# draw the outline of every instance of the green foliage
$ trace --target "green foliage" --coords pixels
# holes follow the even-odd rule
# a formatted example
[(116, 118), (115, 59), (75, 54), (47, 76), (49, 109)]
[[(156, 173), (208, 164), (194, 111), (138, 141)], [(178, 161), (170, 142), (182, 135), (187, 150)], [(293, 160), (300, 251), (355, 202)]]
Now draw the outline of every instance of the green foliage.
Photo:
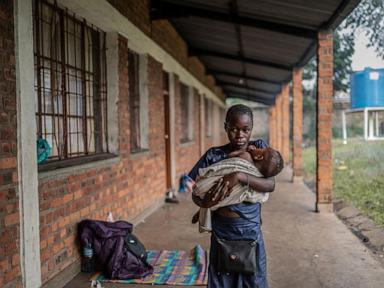
[[(352, 71), (351, 65), (354, 52), (355, 36), (358, 31), (362, 31), (366, 35), (369, 40), (368, 47), (373, 47), (377, 53), (378, 56), (384, 59), (384, 0), (362, 0), (361, 2), (334, 32), (334, 84), (334, 91), (342, 91), (347, 92), (349, 89), (350, 74)], [(316, 76), (316, 59), (312, 58), (304, 68), (303, 75), (303, 80), (314, 80)], [(304, 95), (315, 97), (316, 87), (304, 89)]]
[(334, 40), (333, 44), (334, 56), (334, 70), (333, 83), (335, 91), (342, 91), (346, 92), (349, 90), (350, 82), (350, 75), (352, 71), (352, 57), (354, 53), (354, 45), (353, 36), (346, 34), (341, 34), (337, 29), (334, 33)]
[[(360, 210), (372, 219), (379, 225), (384, 226), (384, 176), (382, 172), (384, 168), (384, 141), (374, 142), (369, 142), (354, 140), (349, 140), (347, 145), (343, 145), (341, 141), (333, 141), (333, 190), (336, 197), (342, 199)], [(316, 152), (315, 147), (310, 147), (303, 150), (303, 165), (306, 181), (314, 183), (316, 172)]]
[(336, 127), (333, 126), (332, 129), (332, 137), (338, 139), (338, 138), (342, 138), (343, 137), (342, 132), (342, 130), (340, 128)]
[(360, 3), (352, 12), (343, 23), (341, 27), (345, 31), (348, 38), (353, 40), (354, 36), (357, 32), (362, 30), (369, 40), (368, 47), (373, 47), (377, 53), (378, 56), (384, 59), (384, 32), (383, 34), (384, 26), (384, 0), (362, 0)]
[(305, 80), (313, 80), (316, 76), (316, 68), (317, 66), (316, 61), (316, 57), (314, 57), (302, 68), (304, 68), (303, 71), (302, 79)]
[[(348, 138), (363, 138), (364, 134), (364, 128), (355, 124), (356, 123), (352, 123), (352, 125), (348, 127), (347, 128), (347, 134)], [(343, 137), (343, 135), (342, 128), (333, 126), (332, 128), (332, 132), (333, 138), (338, 139)]]
[(349, 127), (347, 127), (347, 133), (348, 137), (352, 138), (357, 137), (363, 137), (364, 133), (364, 128), (355, 124), (356, 123), (351, 123), (353, 124)]

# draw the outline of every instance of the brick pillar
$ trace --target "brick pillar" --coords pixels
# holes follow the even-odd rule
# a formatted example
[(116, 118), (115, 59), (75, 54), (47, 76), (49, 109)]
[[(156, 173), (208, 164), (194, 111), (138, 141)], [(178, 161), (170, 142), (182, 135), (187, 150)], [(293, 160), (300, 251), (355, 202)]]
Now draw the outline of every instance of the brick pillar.
[(317, 63), (317, 85), (318, 89), (317, 94), (317, 184), (316, 182), (317, 193), (316, 210), (320, 212), (323, 211), (331, 212), (333, 210), (332, 203), (332, 149), (331, 145), (332, 135), (332, 121), (333, 99), (333, 36), (332, 31), (319, 31), (318, 36)]
[(293, 136), (292, 159), (293, 176), (291, 181), (296, 182), (302, 182), (303, 178), (302, 169), (302, 125), (303, 119), (302, 86), (302, 69), (295, 69), (293, 72)]
[(276, 98), (273, 111), (274, 119), (273, 117), (274, 123), (274, 128), (273, 135), (274, 143), (273, 148), (279, 150), (278, 147), (278, 139), (279, 135), (278, 126), (279, 128), (278, 121), (278, 108), (277, 106), (278, 102), (277, 100), (279, 95), (277, 95)]
[(275, 104), (276, 108), (276, 146), (275, 148), (282, 153), (282, 120), (281, 93), (277, 96)]
[(282, 143), (281, 152), (285, 163), (287, 166), (290, 160), (289, 157), (290, 144), (289, 141), (289, 130), (290, 126), (289, 107), (289, 84), (287, 84), (283, 86), (281, 97), (281, 136), (282, 140), (281, 145)]

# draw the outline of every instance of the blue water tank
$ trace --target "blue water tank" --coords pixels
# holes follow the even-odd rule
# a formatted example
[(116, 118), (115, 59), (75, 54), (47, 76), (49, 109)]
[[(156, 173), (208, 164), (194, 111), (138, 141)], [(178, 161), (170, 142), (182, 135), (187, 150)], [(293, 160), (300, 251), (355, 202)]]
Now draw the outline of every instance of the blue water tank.
[(352, 73), (351, 78), (351, 108), (354, 109), (358, 108), (375, 107), (384, 107), (384, 69), (377, 69), (365, 68), (365, 70)]

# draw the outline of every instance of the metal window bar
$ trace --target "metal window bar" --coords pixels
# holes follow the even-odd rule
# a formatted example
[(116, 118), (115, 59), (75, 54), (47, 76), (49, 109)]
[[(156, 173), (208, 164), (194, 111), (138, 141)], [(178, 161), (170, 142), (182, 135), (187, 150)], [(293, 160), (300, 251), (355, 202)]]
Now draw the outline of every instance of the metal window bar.
[(107, 103), (106, 58), (105, 33), (90, 25), (84, 20), (78, 20), (74, 14), (70, 15), (68, 11), (58, 7), (56, 1), (52, 3), (44, 0), (35, 0), (34, 6), (34, 28), (35, 82), (37, 136), (46, 139), (53, 149), (50, 160), (59, 160), (101, 153), (108, 152), (107, 129)]

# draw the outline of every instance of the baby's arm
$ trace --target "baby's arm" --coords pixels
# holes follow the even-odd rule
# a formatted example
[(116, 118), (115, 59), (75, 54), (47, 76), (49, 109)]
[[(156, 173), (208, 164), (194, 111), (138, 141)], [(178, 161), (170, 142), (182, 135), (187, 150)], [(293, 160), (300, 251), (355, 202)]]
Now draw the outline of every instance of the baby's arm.
[(238, 157), (246, 151), (242, 150), (235, 150), (237, 151), (233, 151), (228, 154), (228, 158)]
[(246, 151), (240, 150), (236, 150), (238, 151), (234, 151), (228, 154), (228, 158), (231, 158), (238, 157), (248, 161), (248, 162), (253, 163), (252, 157), (250, 153)]

